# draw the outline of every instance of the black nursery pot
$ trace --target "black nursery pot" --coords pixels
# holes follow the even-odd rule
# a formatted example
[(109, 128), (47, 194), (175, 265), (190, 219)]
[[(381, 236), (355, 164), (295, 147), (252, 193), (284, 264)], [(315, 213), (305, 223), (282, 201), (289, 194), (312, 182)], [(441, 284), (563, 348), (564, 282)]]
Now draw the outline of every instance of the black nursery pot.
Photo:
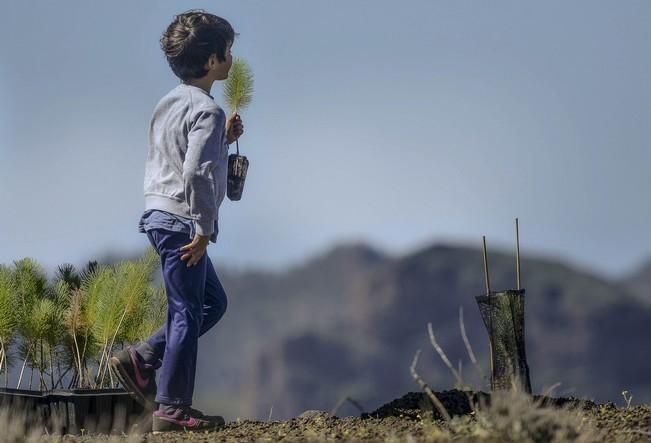
[(39, 391), (4, 388), (0, 388), (0, 416), (11, 428), (4, 431), (11, 433), (17, 432), (24, 435), (27, 431), (40, 426), (46, 422), (48, 415), (48, 405), (46, 397)]
[(242, 195), (247, 172), (249, 164), (248, 159), (244, 156), (237, 154), (230, 154), (228, 160), (227, 196), (232, 201), (239, 201)]
[(79, 389), (51, 391), (47, 394), (50, 414), (50, 424), (54, 433), (80, 434), (83, 428), (86, 432), (108, 434), (113, 433), (146, 432), (151, 430), (151, 411), (147, 411), (126, 392), (122, 389)]
[(123, 389), (92, 389), (58, 390), (45, 392), (9, 389), (0, 389), (0, 409), (8, 408), (9, 417), (16, 426), (24, 426), (24, 431), (40, 430), (55, 434), (66, 434), (97, 433), (108, 434), (136, 432), (147, 432), (151, 430), (151, 411), (146, 411)]

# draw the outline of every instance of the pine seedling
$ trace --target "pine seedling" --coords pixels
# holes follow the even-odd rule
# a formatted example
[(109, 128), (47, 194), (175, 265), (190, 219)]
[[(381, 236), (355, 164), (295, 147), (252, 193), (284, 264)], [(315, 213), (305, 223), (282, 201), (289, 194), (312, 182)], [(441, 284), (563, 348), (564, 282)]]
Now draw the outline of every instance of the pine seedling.
[[(61, 364), (65, 368), (70, 369), (75, 369), (74, 373), (78, 373), (77, 355), (72, 333), (69, 326), (69, 319), (70, 311), (75, 309), (70, 306), (73, 301), (73, 293), (77, 292), (80, 284), (80, 279), (72, 265), (61, 265), (58, 269), (51, 292), (52, 292), (51, 298), (55, 304), (56, 308), (56, 325), (52, 328), (53, 336), (48, 342), (51, 371), (51, 380), (53, 390), (63, 379), (63, 375), (69, 372), (65, 369), (62, 373)], [(54, 378), (54, 373), (55, 363), (59, 374), (56, 380)], [(78, 306), (78, 314), (77, 319), (80, 314), (80, 306)]]
[(136, 330), (133, 337), (136, 341), (143, 340), (150, 336), (164, 324), (167, 316), (167, 302), (165, 288), (163, 283), (161, 283), (156, 287), (150, 287), (149, 303), (147, 309), (146, 314)]
[[(247, 62), (243, 59), (239, 58), (235, 58), (230, 69), (228, 79), (225, 80), (223, 88), (224, 99), (229, 109), (231, 114), (240, 111), (249, 105), (252, 99), (254, 78), (252, 71)], [(239, 145), (236, 139), (237, 152), (239, 156)]]
[(114, 311), (110, 310), (113, 303), (114, 273), (113, 269), (107, 266), (97, 266), (90, 270), (82, 279), (81, 289), (84, 294), (81, 301), (82, 305), (82, 321), (84, 328), (83, 346), (80, 343), (81, 361), (84, 366), (87, 356), (100, 354), (98, 360), (98, 366), (101, 365), (104, 354), (100, 353), (112, 326), (110, 322), (111, 315)]
[(231, 113), (236, 113), (249, 105), (252, 99), (253, 89), (253, 74), (247, 62), (240, 58), (236, 58), (233, 62), (230, 70), (228, 79), (224, 81), (224, 99)]
[(100, 353), (98, 357), (98, 364), (96, 378), (96, 385), (103, 386), (104, 378), (104, 367), (108, 362), (110, 355), (108, 351), (112, 339), (122, 320), (124, 311), (123, 298), (116, 296), (117, 279), (113, 268), (107, 268), (105, 272), (110, 273), (110, 277), (96, 299), (96, 321), (91, 323), (94, 336), (100, 347)]
[(149, 304), (150, 286), (153, 273), (158, 264), (158, 257), (153, 248), (149, 248), (141, 259), (134, 261), (125, 261), (118, 263), (115, 267), (112, 280), (113, 284), (110, 300), (104, 297), (100, 297), (98, 314), (99, 324), (99, 336), (103, 348), (98, 369), (98, 378), (100, 382), (104, 379), (107, 371), (112, 380), (112, 375), (108, 366), (108, 361), (115, 344), (126, 340), (132, 342), (136, 340), (138, 326), (144, 317)]
[(35, 344), (32, 348), (32, 366), (36, 365), (40, 373), (42, 387), (48, 387), (44, 378), (48, 364), (50, 367), (50, 373), (52, 388), (54, 384), (53, 374), (54, 370), (54, 359), (53, 354), (61, 336), (63, 321), (62, 311), (52, 299), (44, 297), (38, 300), (31, 313), (31, 317), (33, 337)]
[(83, 387), (84, 378), (83, 377), (82, 352), (82, 344), (81, 346), (82, 337), (87, 336), (87, 326), (84, 321), (83, 312), (83, 298), (85, 294), (81, 289), (73, 289), (70, 296), (68, 307), (64, 313), (64, 324), (69, 337), (73, 341), (66, 346), (70, 349), (74, 359), (72, 366), (77, 374), (78, 387)]
[(55, 282), (57, 283), (61, 281), (67, 283), (70, 288), (73, 289), (79, 288), (81, 284), (81, 278), (72, 264), (66, 263), (58, 267), (55, 277)]
[(125, 314), (122, 329), (117, 335), (117, 340), (133, 343), (139, 340), (139, 330), (146, 316), (153, 294), (151, 287), (154, 272), (157, 268), (159, 263), (159, 257), (153, 248), (149, 247), (145, 252), (144, 256), (135, 262), (128, 262), (124, 269), (129, 271), (123, 278), (125, 283), (124, 290), (117, 293), (124, 298)]
[(23, 361), (18, 383), (19, 388), (28, 362), (32, 368), (42, 367), (37, 360), (37, 347), (40, 333), (42, 329), (39, 324), (40, 320), (34, 312), (39, 301), (44, 298), (47, 286), (47, 276), (45, 270), (34, 260), (30, 258), (25, 258), (14, 262), (15, 268), (13, 275), (13, 285), (17, 300), (15, 308), (18, 319), (18, 330), (23, 339), (19, 348), (19, 354)]
[(81, 271), (80, 276), (80, 286), (84, 284), (84, 282), (87, 282), (92, 276), (100, 267), (97, 261), (89, 261), (84, 269)]
[(15, 270), (13, 274), (13, 282), (18, 300), (18, 304), (17, 308), (20, 315), (27, 315), (37, 299), (43, 296), (47, 285), (47, 276), (45, 270), (34, 260), (30, 258), (25, 258), (14, 262), (15, 266)]
[(64, 318), (69, 337), (72, 339), (71, 348), (74, 346), (76, 376), (73, 377), (73, 381), (82, 388), (90, 385), (92, 377), (86, 376), (89, 358), (100, 353), (99, 342), (95, 334), (95, 327), (99, 314), (99, 301), (105, 293), (110, 295), (113, 273), (112, 269), (105, 266), (99, 266), (96, 261), (91, 261), (80, 275), (80, 289), (72, 291), (69, 305)]
[(5, 374), (5, 388), (8, 384), (9, 354), (10, 346), (16, 334), (18, 326), (18, 318), (15, 307), (16, 305), (16, 299), (13, 281), (13, 272), (8, 266), (0, 265), (0, 374), (4, 368)]

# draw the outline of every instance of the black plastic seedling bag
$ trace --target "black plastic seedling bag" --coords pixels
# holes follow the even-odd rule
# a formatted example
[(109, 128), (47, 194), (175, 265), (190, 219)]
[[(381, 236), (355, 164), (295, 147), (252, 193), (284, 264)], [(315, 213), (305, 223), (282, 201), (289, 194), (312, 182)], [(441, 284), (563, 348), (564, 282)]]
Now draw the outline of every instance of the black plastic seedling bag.
[(227, 194), (228, 198), (232, 201), (239, 201), (242, 196), (244, 185), (249, 164), (247, 157), (243, 156), (238, 154), (230, 154), (228, 160)]

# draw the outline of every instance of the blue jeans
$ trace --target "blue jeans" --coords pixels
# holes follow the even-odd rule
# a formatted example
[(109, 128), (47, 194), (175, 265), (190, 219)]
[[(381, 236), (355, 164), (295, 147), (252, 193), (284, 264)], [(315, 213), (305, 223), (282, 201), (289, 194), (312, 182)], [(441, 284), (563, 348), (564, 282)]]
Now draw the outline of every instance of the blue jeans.
[(187, 233), (175, 232), (164, 229), (153, 229), (146, 232), (149, 240), (160, 256), (168, 306), (168, 311), (166, 324), (145, 341), (153, 351), (150, 357), (153, 361), (162, 360), (157, 393), (155, 402), (178, 405), (191, 405), (193, 396), (198, 344), (198, 338), (218, 322), (225, 313), (227, 306), (227, 297), (207, 253), (193, 266), (188, 268), (186, 262), (180, 259), (183, 254), (179, 249), (192, 241)]

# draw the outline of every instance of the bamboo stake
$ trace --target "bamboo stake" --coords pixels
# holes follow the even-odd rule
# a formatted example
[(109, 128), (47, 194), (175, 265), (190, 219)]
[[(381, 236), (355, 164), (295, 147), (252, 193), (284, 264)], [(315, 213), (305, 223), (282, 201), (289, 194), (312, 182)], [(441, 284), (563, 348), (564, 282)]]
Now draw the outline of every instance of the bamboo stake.
[(49, 355), (50, 359), (50, 365), (51, 371), (50, 373), (51, 389), (55, 389), (54, 372), (54, 359), (52, 347), (48, 344)]
[(516, 245), (516, 274), (517, 290), (521, 290), (521, 279), (520, 256), (519, 233), (519, 227), (518, 218), (515, 218), (515, 223)]
[[(73, 328), (73, 334), (72, 332), (74, 342), (77, 360), (76, 362), (78, 366), (80, 377), (81, 375), (82, 367), (81, 362), (81, 358), (78, 343), (76, 338), (76, 334)], [(81, 377), (80, 380), (80, 386), (78, 387), (81, 387)]]
[(60, 385), (63, 390), (64, 388), (64, 380), (66, 375), (72, 370), (77, 370), (73, 366), (69, 366), (65, 371), (61, 372), (59, 363), (57, 362), (59, 366), (58, 373), (59, 371), (59, 377), (55, 384), (55, 388)]
[[(107, 367), (109, 370), (109, 374), (112, 383), (113, 379), (109, 364), (110, 355), (117, 335), (124, 319), (127, 313), (127, 309), (126, 307), (116, 328), (115, 332), (106, 351), (106, 358), (105, 363), (103, 368), (102, 366), (102, 383), (106, 375)], [(99, 373), (99, 367), (98, 369), (98, 375)]]
[(488, 268), (488, 260), (487, 255), (486, 240), (485, 236), (482, 236), (483, 244), (483, 250), (482, 248), (483, 256), (484, 273), (485, 281), (486, 295), (490, 297), (490, 284)]
[(106, 340), (103, 345), (101, 353), (101, 357), (98, 366), (97, 373), (97, 377), (95, 383), (96, 387), (98, 386), (97, 385), (100, 381), (100, 377), (102, 374), (103, 363), (106, 353), (106, 347), (108, 346), (108, 342), (109, 338), (107, 337), (106, 336)]
[(111, 366), (107, 364), (106, 366), (108, 369), (108, 371), (110, 379), (110, 384), (111, 388), (115, 388), (116, 387), (115, 384), (113, 377), (113, 372)]
[(31, 348), (28, 348), (28, 350), (22, 366), (21, 371), (19, 376), (19, 380), (16, 389), (20, 389), (20, 387), (22, 380), (24, 372), (30, 352), (31, 352)]
[(87, 386), (90, 387), (91, 385), (89, 380), (92, 380), (92, 376), (90, 371), (85, 361), (84, 363), (85, 378), (87, 381)]
[(68, 385), (68, 388), (66, 389), (71, 389), (74, 384), (75, 384), (77, 379), (77, 374), (75, 369), (75, 373), (73, 373), (73, 374)]
[(5, 388), (8, 388), (8, 360), (7, 362), (6, 351), (5, 353), (3, 348), (3, 356), (5, 367)]
[(483, 236), (483, 253), (484, 271), (486, 288), (489, 307), (489, 355), (490, 361), (491, 383), (491, 389), (493, 385), (494, 370), (493, 359), (493, 354), (492, 341), (490, 335), (493, 331), (492, 324), (492, 317), (493, 317), (490, 306), (491, 302), (490, 282), (489, 277), (488, 266), (488, 262), (486, 242), (485, 236)]
[(45, 368), (44, 358), (43, 339), (39, 339), (40, 345), (40, 353), (39, 357), (40, 361), (39, 370), (39, 375), (41, 386), (42, 387), (45, 385), (43, 373)]
[(0, 372), (1, 372), (4, 365), (5, 370), (5, 388), (9, 387), (8, 386), (8, 365), (6, 353), (4, 346), (4, 341), (3, 343), (1, 339), (0, 342)]
[[(86, 359), (85, 354), (87, 346), (88, 340), (88, 329), (86, 329), (84, 335), (84, 344), (81, 355), (80, 360), (80, 364), (83, 364), (84, 368), (86, 365)], [(83, 389), (83, 382), (84, 378), (82, 374), (83, 370), (81, 371), (79, 375), (79, 387)], [(90, 384), (89, 380), (93, 380), (90, 378), (86, 377), (87, 382), (90, 386)]]
[(56, 383), (55, 387), (56, 389), (56, 385), (57, 385), (61, 384), (61, 388), (63, 389), (63, 385), (62, 381), (63, 377), (70, 369), (70, 366), (62, 376), (61, 367), (61, 363), (58, 359), (57, 361), (57, 371), (59, 378)]

